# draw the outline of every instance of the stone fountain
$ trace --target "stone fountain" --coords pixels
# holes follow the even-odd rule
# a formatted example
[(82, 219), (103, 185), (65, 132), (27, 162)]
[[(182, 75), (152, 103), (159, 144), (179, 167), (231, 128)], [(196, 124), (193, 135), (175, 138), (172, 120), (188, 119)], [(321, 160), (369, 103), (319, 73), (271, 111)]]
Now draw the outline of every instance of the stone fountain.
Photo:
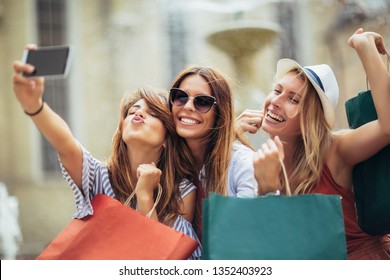
[[(236, 98), (236, 106), (237, 112), (240, 112), (250, 105), (253, 110), (253, 104), (261, 104), (265, 96), (258, 87), (256, 82), (261, 74), (255, 70), (254, 60), (257, 53), (265, 46), (271, 42), (281, 30), (278, 24), (273, 22), (267, 22), (240, 20), (236, 20), (219, 27), (215, 28), (207, 35), (206, 40), (220, 50), (229, 55), (233, 62), (237, 78), (240, 85), (236, 92), (239, 98)], [(257, 102), (253, 103), (254, 99)]]

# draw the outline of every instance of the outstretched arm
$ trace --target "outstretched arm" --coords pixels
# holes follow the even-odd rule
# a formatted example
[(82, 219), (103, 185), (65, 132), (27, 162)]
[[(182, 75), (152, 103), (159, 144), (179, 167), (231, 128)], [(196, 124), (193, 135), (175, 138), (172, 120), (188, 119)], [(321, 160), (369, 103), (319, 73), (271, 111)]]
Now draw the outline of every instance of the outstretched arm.
[[(44, 90), (44, 78), (27, 78), (22, 75), (22, 72), (26, 72), (30, 73), (34, 70), (33, 66), (16, 61), (13, 65), (14, 72), (13, 79), (13, 88), (16, 96), (21, 106), (26, 113), (34, 113), (42, 109), (39, 113), (31, 117), (33, 122), (43, 135), (58, 153), (61, 161), (66, 170), (79, 188), (81, 188), (82, 158), (82, 151), (77, 141), (73, 136), (68, 126), (63, 119), (52, 110), (48, 105), (43, 103), (42, 97)], [(34, 48), (30, 46), (29, 48)]]

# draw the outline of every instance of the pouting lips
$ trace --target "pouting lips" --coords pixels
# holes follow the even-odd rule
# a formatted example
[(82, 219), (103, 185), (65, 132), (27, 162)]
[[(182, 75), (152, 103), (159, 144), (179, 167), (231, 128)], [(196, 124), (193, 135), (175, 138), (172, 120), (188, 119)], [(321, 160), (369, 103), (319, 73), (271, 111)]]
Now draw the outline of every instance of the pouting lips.
[(268, 116), (272, 119), (276, 121), (281, 122), (285, 121), (286, 120), (281, 117), (276, 115), (269, 111), (268, 110), (267, 116)]

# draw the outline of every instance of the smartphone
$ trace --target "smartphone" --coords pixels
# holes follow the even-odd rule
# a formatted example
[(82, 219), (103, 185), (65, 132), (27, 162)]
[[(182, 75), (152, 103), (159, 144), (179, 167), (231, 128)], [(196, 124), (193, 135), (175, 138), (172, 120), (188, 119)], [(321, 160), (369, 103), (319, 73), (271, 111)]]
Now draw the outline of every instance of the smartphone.
[(71, 46), (51, 46), (49, 47), (41, 47), (34, 50), (25, 50), (21, 61), (32, 65), (35, 67), (35, 71), (32, 73), (23, 73), (24, 76), (29, 77), (38, 77), (42, 76), (49, 77), (63, 77), (67, 75), (70, 66), (71, 56)]

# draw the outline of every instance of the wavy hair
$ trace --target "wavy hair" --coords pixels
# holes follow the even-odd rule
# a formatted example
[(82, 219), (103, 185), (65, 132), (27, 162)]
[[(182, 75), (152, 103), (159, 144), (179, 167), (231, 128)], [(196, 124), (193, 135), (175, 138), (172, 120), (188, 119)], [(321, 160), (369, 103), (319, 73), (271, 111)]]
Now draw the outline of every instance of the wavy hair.
[[(206, 195), (210, 192), (226, 195), (227, 193), (228, 172), (230, 161), (232, 154), (232, 147), (236, 136), (234, 110), (232, 91), (230, 86), (227, 80), (221, 72), (215, 68), (207, 67), (190, 66), (183, 70), (176, 78), (173, 83), (172, 87), (179, 88), (183, 80), (192, 75), (199, 75), (207, 82), (210, 87), (212, 95), (216, 98), (215, 114), (216, 116), (214, 129), (211, 130), (208, 137), (209, 141), (205, 152), (206, 156), (204, 165), (205, 169), (206, 185)], [(181, 162), (185, 162), (190, 163), (194, 162), (191, 152), (184, 139), (179, 136), (180, 142), (179, 148), (182, 159)], [(193, 177), (194, 182), (198, 181), (196, 172)], [(169, 108), (172, 109), (171, 103)]]
[(297, 144), (293, 153), (294, 165), (294, 169), (290, 176), (289, 180), (294, 194), (305, 193), (309, 193), (319, 182), (325, 162), (325, 155), (330, 146), (333, 137), (331, 129), (327, 122), (322, 108), (322, 104), (316, 91), (305, 75), (300, 69), (294, 69), (288, 72), (293, 72), (304, 81), (304, 93), (299, 104), (301, 134)]
[[(161, 156), (156, 165), (162, 172), (160, 183), (163, 190), (161, 198), (156, 208), (159, 221), (170, 226), (180, 211), (180, 203), (181, 199), (179, 191), (179, 185), (182, 179), (186, 177), (188, 172), (178, 164), (177, 160), (179, 157), (174, 145), (177, 140), (177, 136), (175, 126), (168, 106), (167, 95), (166, 91), (160, 91), (149, 88), (141, 88), (130, 94), (125, 95), (121, 101), (119, 121), (116, 132), (112, 140), (112, 153), (108, 160), (108, 167), (112, 186), (117, 199), (123, 203), (135, 189), (131, 175), (132, 174), (131, 165), (127, 152), (127, 145), (122, 139), (122, 124), (127, 115), (129, 108), (140, 99), (144, 100), (152, 112), (156, 114), (166, 128), (165, 143), (165, 147), (161, 151)], [(156, 199), (157, 190), (155, 190), (154, 199)]]

